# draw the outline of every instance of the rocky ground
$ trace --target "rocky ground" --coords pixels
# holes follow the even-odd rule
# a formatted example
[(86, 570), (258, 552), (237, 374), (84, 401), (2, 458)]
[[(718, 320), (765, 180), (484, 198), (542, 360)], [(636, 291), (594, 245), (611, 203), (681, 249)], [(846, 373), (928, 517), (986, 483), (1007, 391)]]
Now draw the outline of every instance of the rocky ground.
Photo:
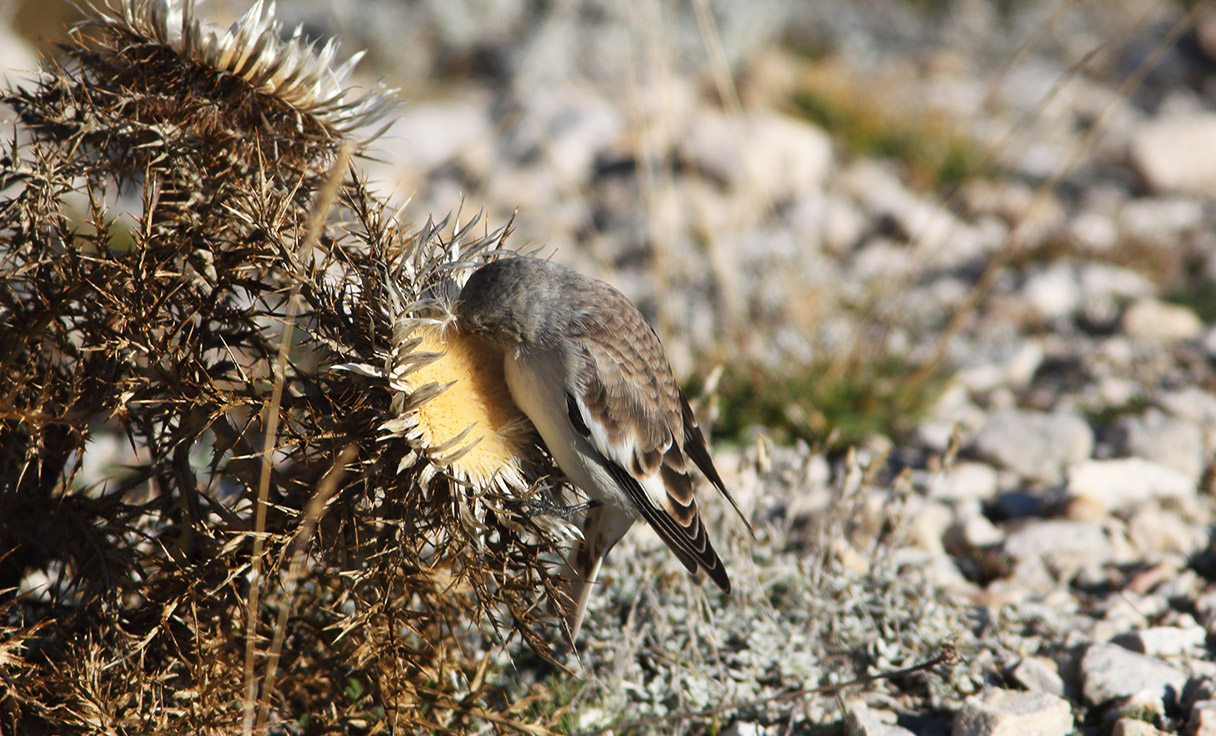
[[(1171, 2), (943, 2), (769, 2), (593, 3), (542, 12), (497, 2), (289, 4), (281, 16), (371, 52), (366, 65), (409, 98), (367, 170), (419, 220), (462, 204), (465, 218), (484, 206), (491, 227), (515, 216), (515, 240), (617, 284), (642, 306), (665, 340), (677, 373), (697, 384), (705, 424), (735, 428), (714, 438), (716, 462), (757, 532), (754, 540), (706, 488), (707, 513), (737, 588), (730, 598), (690, 581), (649, 530), (636, 529), (612, 554), (567, 677), (547, 671), (521, 651), (504, 652), (500, 678), (524, 695), (535, 681), (565, 682), (571, 732), (591, 732), (627, 721), (635, 733), (814, 734), (825, 723), (851, 734), (1216, 734), (1216, 548), (1212, 544), (1216, 442), (1216, 229), (1216, 13)], [(865, 385), (878, 404), (896, 404), (901, 416), (833, 441), (834, 418), (798, 391), (877, 364), (895, 367)], [(752, 400), (739, 374), (778, 387), (780, 426), (757, 426), (731, 416)], [(957, 655), (921, 671), (825, 694), (797, 692), (933, 660), (945, 650)]]

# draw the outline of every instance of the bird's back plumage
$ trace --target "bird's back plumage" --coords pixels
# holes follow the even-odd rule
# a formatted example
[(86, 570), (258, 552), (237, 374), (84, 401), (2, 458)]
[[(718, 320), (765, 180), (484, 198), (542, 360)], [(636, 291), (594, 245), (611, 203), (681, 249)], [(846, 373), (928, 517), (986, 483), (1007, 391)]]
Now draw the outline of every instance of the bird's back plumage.
[(508, 386), (517, 404), (534, 423), (551, 454), (572, 482), (601, 504), (584, 517), (584, 543), (567, 557), (571, 604), (567, 620), (572, 639), (578, 633), (590, 590), (605, 555), (639, 516), (645, 519), (690, 573), (700, 568), (726, 593), (731, 587), (724, 565), (713, 548), (697, 508), (690, 468), (695, 465), (734, 504), (713, 464), (693, 412), (675, 380), (657, 336), (631, 302), (613, 287), (546, 261), (513, 256), (487, 265), (470, 276), (457, 313), (474, 327), (494, 336), (504, 348)]

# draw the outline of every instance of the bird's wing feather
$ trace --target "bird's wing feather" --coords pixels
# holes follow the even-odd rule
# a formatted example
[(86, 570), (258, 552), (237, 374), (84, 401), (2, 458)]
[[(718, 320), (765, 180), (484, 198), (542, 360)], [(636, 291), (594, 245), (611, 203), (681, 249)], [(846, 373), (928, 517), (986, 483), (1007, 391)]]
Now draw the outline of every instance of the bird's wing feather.
[(720, 477), (709, 454), (706, 440), (699, 427), (692, 409), (682, 390), (679, 393), (682, 410), (684, 433), (684, 450), (701, 471), (728, 501), (753, 538), (755, 538), (754, 530)]
[[(568, 392), (567, 407), (572, 423), (589, 441), (609, 475), (627, 493), (639, 512), (690, 571), (702, 566), (718, 586), (729, 593), (730, 585), (725, 568), (711, 545), (696, 506), (685, 450), (686, 434), (682, 397), (655, 334), (628, 302), (627, 307), (598, 310), (601, 320), (586, 326), (579, 354), (573, 356), (573, 390)], [(629, 335), (631, 340), (621, 340), (620, 335)]]

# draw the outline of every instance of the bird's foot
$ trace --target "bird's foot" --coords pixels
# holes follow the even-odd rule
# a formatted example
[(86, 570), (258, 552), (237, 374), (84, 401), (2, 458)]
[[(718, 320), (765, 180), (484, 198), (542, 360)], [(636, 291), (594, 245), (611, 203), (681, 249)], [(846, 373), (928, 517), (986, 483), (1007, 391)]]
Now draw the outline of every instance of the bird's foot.
[(584, 503), (568, 505), (556, 503), (548, 498), (540, 497), (534, 497), (521, 501), (525, 514), (532, 515), (544, 515), (567, 519), (601, 505), (599, 501), (589, 501)]

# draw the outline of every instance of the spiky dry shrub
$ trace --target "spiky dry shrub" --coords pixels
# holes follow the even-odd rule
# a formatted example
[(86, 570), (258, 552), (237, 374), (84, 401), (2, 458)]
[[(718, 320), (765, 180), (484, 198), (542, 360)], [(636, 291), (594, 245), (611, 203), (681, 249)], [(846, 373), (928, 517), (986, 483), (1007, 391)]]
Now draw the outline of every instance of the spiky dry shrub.
[[(547, 553), (567, 527), (518, 510), (546, 465), (492, 372), (499, 362), (449, 328), (445, 308), (477, 253), (497, 247), (506, 235), (429, 225), (412, 233), (370, 195), (343, 155), (355, 133), (387, 115), (386, 92), (353, 95), (342, 88), (349, 66), (330, 69), (334, 50), (283, 39), (269, 12), (257, 7), (228, 33), (208, 30), (176, 1), (131, 0), (73, 31), (39, 82), (3, 95), (19, 122), (0, 163), (0, 685), (0, 733), (226, 733), (267, 728), (282, 732), (503, 728), (545, 731), (495, 694), (485, 673), (494, 646), (521, 636), (544, 657), (556, 633), (544, 602), (552, 593)], [(133, 460), (101, 478), (84, 471), (98, 438), (120, 436)], [(471, 411), (481, 413), (477, 430), (466, 432)]]

